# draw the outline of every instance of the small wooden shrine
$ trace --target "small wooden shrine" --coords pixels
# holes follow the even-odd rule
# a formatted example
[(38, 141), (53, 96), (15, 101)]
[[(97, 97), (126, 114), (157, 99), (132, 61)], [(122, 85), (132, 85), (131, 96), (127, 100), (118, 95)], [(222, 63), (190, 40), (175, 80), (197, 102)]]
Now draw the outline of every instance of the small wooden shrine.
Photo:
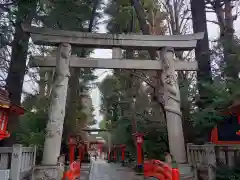
[(239, 98), (235, 100), (232, 105), (228, 107), (224, 112), (223, 110), (224, 121), (218, 124), (217, 125), (212, 131), (211, 134), (211, 142), (215, 144), (240, 144), (240, 98)]
[(12, 113), (14, 113), (19, 116), (24, 114), (24, 109), (18, 105), (12, 104), (9, 98), (9, 93), (7, 91), (0, 88), (0, 140), (2, 140), (9, 137), (10, 135), (10, 134), (7, 130), (7, 128), (9, 116)]

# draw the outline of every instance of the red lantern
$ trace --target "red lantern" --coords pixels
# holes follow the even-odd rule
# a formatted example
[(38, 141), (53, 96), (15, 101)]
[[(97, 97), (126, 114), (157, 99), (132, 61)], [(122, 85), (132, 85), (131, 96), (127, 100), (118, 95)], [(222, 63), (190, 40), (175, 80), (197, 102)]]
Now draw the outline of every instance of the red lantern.
[(24, 113), (24, 109), (19, 106), (12, 104), (11, 103), (9, 98), (9, 94), (6, 90), (0, 89), (0, 140), (2, 140), (9, 137), (10, 135), (10, 134), (7, 130), (7, 129), (8, 120), (10, 113), (14, 113), (18, 115), (23, 115)]

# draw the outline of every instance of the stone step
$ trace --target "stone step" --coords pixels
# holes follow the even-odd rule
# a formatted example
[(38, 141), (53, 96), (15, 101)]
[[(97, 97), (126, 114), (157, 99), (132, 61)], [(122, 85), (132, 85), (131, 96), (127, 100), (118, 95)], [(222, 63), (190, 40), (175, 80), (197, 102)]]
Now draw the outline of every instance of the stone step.
[(180, 173), (180, 179), (183, 180), (193, 180), (194, 178), (193, 170), (190, 164), (181, 164), (178, 166)]
[(187, 175), (183, 176), (180, 176), (180, 180), (194, 180), (194, 176), (192, 175)]
[(190, 174), (192, 173), (192, 168), (190, 164), (179, 164), (178, 167), (179, 171), (181, 175)]
[(81, 175), (79, 179), (82, 180), (89, 180), (89, 177), (91, 168), (91, 164), (89, 163), (82, 163), (81, 168), (81, 172), (80, 173)]

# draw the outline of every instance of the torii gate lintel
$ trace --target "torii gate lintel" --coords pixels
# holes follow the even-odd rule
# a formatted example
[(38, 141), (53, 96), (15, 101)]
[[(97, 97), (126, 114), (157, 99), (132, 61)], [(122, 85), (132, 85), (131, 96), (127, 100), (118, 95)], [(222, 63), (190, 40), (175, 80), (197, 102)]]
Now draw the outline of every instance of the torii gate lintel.
[[(23, 31), (29, 33), (34, 43), (40, 45), (60, 46), (57, 53), (56, 60), (52, 62), (36, 61), (40, 66), (48, 67), (52, 67), (56, 66), (57, 71), (52, 93), (51, 100), (51, 105), (49, 109), (49, 121), (46, 129), (48, 133), (45, 140), (43, 163), (49, 171), (49, 165), (57, 165), (57, 161), (59, 154), (62, 135), (62, 129), (64, 121), (69, 72), (70, 66), (76, 67), (115, 68), (120, 68), (116, 66), (120, 66), (121, 68), (128, 69), (128, 61), (129, 61), (129, 69), (141, 69), (162, 70), (162, 80), (164, 84), (165, 104), (170, 151), (173, 156), (178, 163), (186, 163), (186, 156), (182, 126), (180, 106), (180, 95), (175, 70), (197, 70), (197, 63), (185, 63), (174, 60), (174, 51), (188, 51), (193, 49), (196, 47), (197, 41), (203, 38), (204, 33), (200, 33), (188, 35), (160, 36), (152, 35), (129, 35), (111, 34), (89, 33), (49, 29), (45, 28), (30, 27), (22, 26)], [(86, 48), (101, 48), (113, 49), (113, 56), (111, 60), (95, 59), (90, 60), (86, 59), (79, 59), (70, 55), (71, 45), (74, 45)], [(137, 61), (134, 63), (135, 60), (121, 60), (121, 49), (125, 49), (130, 47), (133, 49), (149, 49), (160, 50), (160, 61), (156, 61), (146, 60), (146, 62)], [(44, 176), (45, 172), (44, 168), (38, 168), (36, 176)], [(50, 174), (58, 174), (54, 168), (53, 169), (54, 173)], [(145, 64), (147, 68), (142, 67)], [(156, 65), (156, 69), (152, 67)], [(55, 176), (51, 179), (57, 178)]]

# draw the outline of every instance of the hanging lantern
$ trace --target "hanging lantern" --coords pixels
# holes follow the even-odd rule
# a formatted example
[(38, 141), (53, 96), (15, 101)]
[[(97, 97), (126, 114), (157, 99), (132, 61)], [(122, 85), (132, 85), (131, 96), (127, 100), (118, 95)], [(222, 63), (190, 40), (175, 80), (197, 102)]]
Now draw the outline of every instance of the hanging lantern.
[(10, 114), (13, 113), (19, 116), (24, 114), (24, 109), (22, 107), (15, 105), (11, 103), (9, 98), (9, 94), (6, 90), (0, 89), (0, 140), (2, 140), (9, 137), (10, 135), (10, 134), (7, 130), (8, 121), (9, 117)]

